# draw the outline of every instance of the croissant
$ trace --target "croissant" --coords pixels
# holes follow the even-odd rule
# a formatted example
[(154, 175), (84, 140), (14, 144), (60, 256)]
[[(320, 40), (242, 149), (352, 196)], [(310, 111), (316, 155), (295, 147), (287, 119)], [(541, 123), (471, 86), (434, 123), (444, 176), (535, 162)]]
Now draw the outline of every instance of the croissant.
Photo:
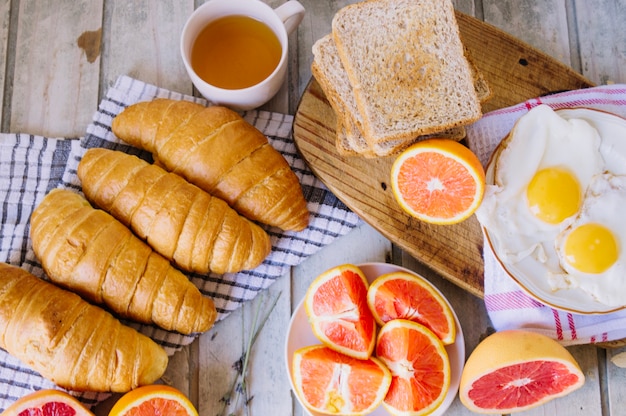
[(206, 193), (174, 173), (170, 173), (137, 157), (122, 152), (99, 148), (87, 150), (78, 167), (78, 175), (82, 183), (82, 189), (88, 200), (108, 212), (134, 231), (139, 237), (146, 240), (153, 249), (186, 271), (205, 273), (212, 271), (219, 274), (256, 268), (270, 252), (271, 246), (269, 237), (263, 229), (240, 215), (223, 201)]
[(54, 189), (50, 192), (34, 210), (31, 217), (31, 237), (35, 254), (41, 262), (45, 272), (53, 282), (80, 295), (92, 303), (104, 305), (121, 317), (148, 324), (153, 323), (165, 329), (186, 334), (207, 331), (216, 319), (215, 307), (211, 299), (202, 295), (196, 286), (181, 272), (137, 237), (125, 226), (104, 211), (92, 208), (82, 196), (69, 190)]
[(196, 103), (166, 99), (157, 99), (147, 102), (142, 102), (129, 106), (113, 119), (112, 128), (115, 135), (130, 144), (148, 151), (168, 170), (177, 173), (206, 191), (224, 200), (241, 214), (252, 220), (278, 227), (284, 230), (299, 231), (308, 226), (309, 214), (299, 181), (283, 156), (270, 145), (264, 135), (235, 112), (222, 106), (205, 107)]
[(0, 263), (0, 347), (60, 387), (77, 391), (100, 391), (125, 392), (142, 385), (152, 384), (162, 376), (167, 366), (168, 358), (165, 350), (149, 338), (133, 329), (123, 325), (108, 312), (83, 300), (77, 295), (43, 280), (16, 266)]

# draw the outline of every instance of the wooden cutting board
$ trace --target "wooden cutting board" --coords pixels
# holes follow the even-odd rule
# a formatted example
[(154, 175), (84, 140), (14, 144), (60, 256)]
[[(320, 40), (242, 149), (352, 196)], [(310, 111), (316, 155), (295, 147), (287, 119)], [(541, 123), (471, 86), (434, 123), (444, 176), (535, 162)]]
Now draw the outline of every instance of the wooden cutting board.
[[(293, 135), (297, 148), (312, 170), (340, 200), (383, 235), (439, 274), (475, 295), (483, 296), (482, 234), (475, 216), (459, 224), (446, 226), (423, 223), (405, 214), (396, 203), (389, 186), (389, 174), (394, 158), (367, 159), (359, 157), (345, 157), (338, 154), (335, 147), (335, 115), (318, 83), (313, 78), (304, 92), (294, 119)], [(493, 92), (491, 99), (483, 105), (483, 113), (522, 102), (531, 98), (555, 92), (590, 87), (592, 83), (565, 65), (498, 29), (457, 11), (457, 18), (463, 42), (468, 49), (474, 62), (485, 77)]]

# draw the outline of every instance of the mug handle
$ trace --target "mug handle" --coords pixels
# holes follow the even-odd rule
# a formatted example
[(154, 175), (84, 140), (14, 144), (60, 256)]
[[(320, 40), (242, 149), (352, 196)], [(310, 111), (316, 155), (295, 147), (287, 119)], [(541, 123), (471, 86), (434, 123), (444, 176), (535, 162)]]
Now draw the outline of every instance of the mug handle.
[(279, 17), (285, 26), (288, 35), (292, 33), (297, 27), (301, 22), (304, 16), (305, 10), (303, 6), (296, 0), (290, 0), (273, 10)]

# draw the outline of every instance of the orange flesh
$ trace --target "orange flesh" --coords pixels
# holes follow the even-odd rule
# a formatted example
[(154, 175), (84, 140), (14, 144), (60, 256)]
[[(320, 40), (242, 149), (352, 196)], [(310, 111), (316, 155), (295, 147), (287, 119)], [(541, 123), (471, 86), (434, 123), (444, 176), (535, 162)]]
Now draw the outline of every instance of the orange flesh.
[(529, 362), (504, 367), (479, 378), (472, 385), (468, 395), (475, 405), (484, 409), (509, 409), (526, 407), (560, 393), (579, 382), (578, 376), (574, 374), (563, 364), (551, 361), (536, 360)]
[(186, 409), (177, 402), (173, 400), (158, 398), (154, 398), (146, 401), (137, 406), (132, 408), (123, 415), (126, 416), (151, 416), (158, 415), (181, 416), (188, 416), (189, 414)]
[(301, 361), (300, 372), (302, 376), (302, 390), (308, 403), (319, 409), (324, 408), (327, 390), (340, 390), (340, 384), (346, 384), (349, 388), (349, 392), (354, 411), (356, 412), (368, 409), (377, 398), (379, 386), (384, 382), (385, 374), (377, 364), (370, 360), (359, 360), (334, 351), (328, 348), (318, 348), (307, 352)]
[(477, 190), (476, 181), (462, 164), (451, 158), (435, 152), (422, 152), (406, 160), (401, 167), (397, 179), (399, 190), (406, 203), (416, 212), (439, 218), (450, 218), (468, 209), (474, 201)]
[(367, 305), (367, 288), (363, 283), (361, 277), (350, 271), (345, 271), (343, 275), (333, 278), (321, 285), (314, 295), (313, 306), (313, 316), (326, 318), (317, 322), (318, 329), (333, 342), (355, 351), (367, 351), (374, 336), (375, 328), (375, 321)]
[(404, 279), (395, 279), (389, 281), (378, 287), (375, 299), (374, 307), (378, 315), (384, 323), (397, 318), (412, 320), (419, 323), (429, 328), (441, 339), (445, 337), (450, 331), (450, 327), (442, 306), (430, 293), (430, 292), (419, 285)]
[(397, 363), (404, 362), (408, 365), (409, 377), (396, 373), (392, 367), (392, 382), (388, 393), (384, 401), (393, 407), (403, 411), (418, 411), (428, 406), (440, 396), (444, 387), (444, 360), (428, 337), (417, 331), (402, 329), (395, 329), (388, 332), (378, 340), (376, 351), (377, 356), (387, 362), (393, 362)]

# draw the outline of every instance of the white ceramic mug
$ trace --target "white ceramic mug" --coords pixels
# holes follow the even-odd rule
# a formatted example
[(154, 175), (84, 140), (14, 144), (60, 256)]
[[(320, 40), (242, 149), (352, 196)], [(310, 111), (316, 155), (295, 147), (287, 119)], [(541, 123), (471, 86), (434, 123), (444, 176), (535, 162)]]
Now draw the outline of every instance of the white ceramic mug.
[[(270, 100), (278, 91), (284, 83), (287, 70), (288, 35), (297, 28), (304, 16), (305, 8), (296, 0), (289, 0), (274, 10), (261, 0), (209, 0), (194, 11), (189, 18), (183, 28), (180, 45), (182, 58), (186, 69), (193, 83), (197, 89), (205, 98), (213, 103), (226, 106), (238, 110), (249, 110), (260, 106)], [(276, 34), (281, 45), (282, 51), (279, 63), (273, 72), (265, 79), (259, 83), (250, 87), (239, 89), (225, 89), (214, 86), (206, 82), (197, 75), (191, 65), (191, 51), (196, 38), (199, 34), (209, 23), (220, 18), (233, 15), (242, 15), (251, 17), (264, 23)]]

